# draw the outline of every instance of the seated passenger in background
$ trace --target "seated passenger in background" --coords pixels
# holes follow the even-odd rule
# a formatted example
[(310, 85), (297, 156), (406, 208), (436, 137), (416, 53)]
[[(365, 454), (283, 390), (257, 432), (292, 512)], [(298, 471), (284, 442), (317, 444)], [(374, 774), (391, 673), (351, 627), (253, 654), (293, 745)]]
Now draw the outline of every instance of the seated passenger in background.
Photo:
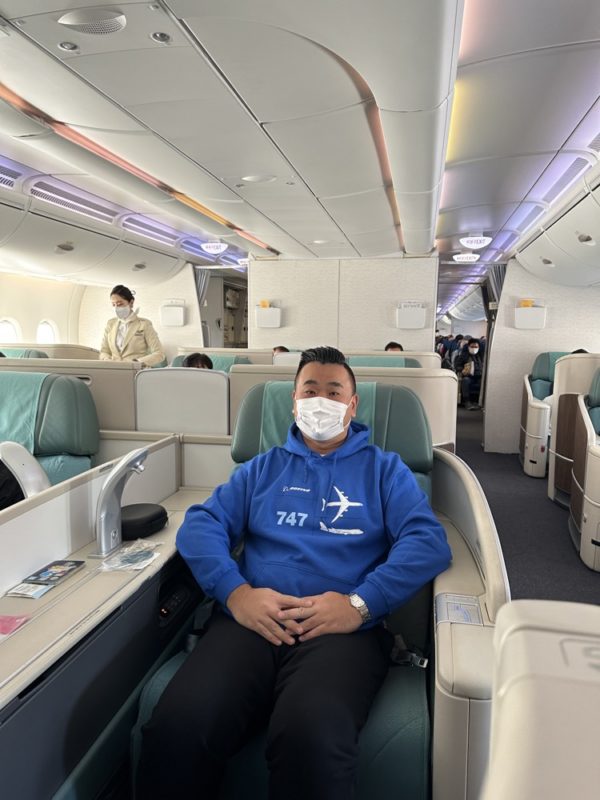
[(278, 353), (286, 353), (290, 352), (288, 348), (284, 346), (275, 346), (272, 351), (273, 356), (274, 355)]
[(199, 368), (204, 369), (213, 369), (213, 363), (208, 355), (196, 352), (186, 356), (182, 363), (183, 367)]
[(468, 347), (460, 352), (455, 361), (455, 369), (461, 382), (461, 396), (464, 407), (470, 410), (475, 410), (479, 408), (478, 399), (480, 390), (483, 362), (479, 352), (479, 341), (474, 338), (469, 338)]
[(158, 336), (149, 319), (139, 318), (133, 308), (134, 302), (134, 294), (130, 289), (122, 285), (117, 285), (111, 291), (110, 298), (116, 317), (108, 321), (104, 333), (100, 351), (100, 360), (127, 361), (138, 361), (148, 366), (158, 365), (166, 359)]
[[(364, 726), (372, 701), (387, 673), (392, 637), (382, 624), (386, 616), (449, 566), (451, 555), (443, 529), (413, 475), (397, 455), (369, 444), (368, 427), (354, 421), (358, 400), (354, 375), (341, 352), (329, 346), (302, 352), (293, 390), (293, 422), (286, 443), (244, 463), (204, 504), (190, 507), (177, 537), (177, 546), (203, 590), (218, 602), (202, 638), (167, 687), (143, 731), (143, 750), (137, 777), (137, 800), (156, 798), (217, 798), (224, 765), (265, 721), (268, 725), (266, 754), (270, 775), (269, 800), (340, 800), (355, 797), (359, 730)], [(238, 561), (230, 554), (243, 540), (244, 548)]]
[(386, 345), (384, 349), (386, 351), (402, 351), (404, 350), (403, 346), (399, 343), (393, 341), (389, 341)]

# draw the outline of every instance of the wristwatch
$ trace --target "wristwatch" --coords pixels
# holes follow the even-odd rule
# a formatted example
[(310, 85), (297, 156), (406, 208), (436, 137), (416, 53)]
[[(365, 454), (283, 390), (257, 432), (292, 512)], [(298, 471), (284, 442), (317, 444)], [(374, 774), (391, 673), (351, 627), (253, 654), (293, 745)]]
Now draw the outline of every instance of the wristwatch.
[(371, 619), (371, 615), (369, 611), (368, 607), (364, 600), (356, 593), (353, 593), (348, 595), (349, 600), (351, 605), (358, 610), (362, 618), (362, 623), (365, 623)]

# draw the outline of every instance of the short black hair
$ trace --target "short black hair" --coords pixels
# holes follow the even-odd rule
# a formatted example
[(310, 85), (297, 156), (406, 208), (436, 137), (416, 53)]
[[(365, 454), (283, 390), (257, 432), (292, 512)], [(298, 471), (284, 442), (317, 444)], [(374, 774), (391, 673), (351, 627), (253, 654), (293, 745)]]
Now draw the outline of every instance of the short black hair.
[(213, 363), (209, 356), (203, 353), (196, 352), (186, 356), (182, 363), (182, 367), (213, 369)]
[(110, 291), (110, 296), (117, 295), (119, 296), (128, 302), (134, 301), (134, 293), (127, 287), (123, 285), (117, 285)]
[(480, 343), (478, 339), (471, 337), (470, 339), (469, 337), (468, 346), (470, 346), (471, 344), (475, 344), (479, 347)]
[(338, 364), (344, 367), (350, 378), (353, 394), (356, 394), (356, 380), (353, 372), (347, 362), (343, 353), (335, 348), (328, 346), (322, 346), (305, 350), (301, 353), (299, 365), (294, 380), (294, 386), (296, 386), (298, 376), (305, 365), (315, 362), (322, 364)]
[(391, 341), (386, 344), (384, 349), (385, 351), (392, 350), (398, 350), (402, 351), (404, 350), (403, 346), (399, 343), (394, 341)]

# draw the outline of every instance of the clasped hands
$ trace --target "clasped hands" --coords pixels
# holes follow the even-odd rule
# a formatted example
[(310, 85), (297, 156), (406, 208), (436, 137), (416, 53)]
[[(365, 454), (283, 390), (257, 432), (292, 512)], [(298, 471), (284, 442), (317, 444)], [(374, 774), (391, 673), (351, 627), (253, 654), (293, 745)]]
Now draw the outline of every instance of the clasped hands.
[(302, 598), (283, 594), (267, 588), (253, 588), (248, 584), (243, 584), (235, 589), (227, 598), (227, 605), (234, 619), (240, 624), (259, 634), (273, 644), (278, 645), (285, 644), (294, 645), (296, 636), (301, 643), (325, 634), (340, 633), (349, 633), (358, 629), (362, 623), (360, 612), (351, 605), (347, 595), (332, 591), (317, 595)]

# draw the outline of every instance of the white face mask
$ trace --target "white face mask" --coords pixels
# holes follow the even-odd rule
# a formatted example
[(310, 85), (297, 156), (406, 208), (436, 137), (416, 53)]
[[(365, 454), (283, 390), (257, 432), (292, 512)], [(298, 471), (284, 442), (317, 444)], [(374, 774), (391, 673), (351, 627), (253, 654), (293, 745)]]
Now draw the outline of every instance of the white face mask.
[(322, 397), (312, 397), (296, 400), (296, 424), (303, 434), (316, 441), (329, 441), (343, 432), (345, 428), (344, 421), (345, 415), (349, 405)]
[(469, 348), (469, 353), (475, 355), (473, 354), (477, 354), (479, 352), (479, 348)]
[(126, 306), (115, 306), (115, 314), (120, 320), (124, 320), (128, 318), (132, 312), (132, 307), (128, 305)]

